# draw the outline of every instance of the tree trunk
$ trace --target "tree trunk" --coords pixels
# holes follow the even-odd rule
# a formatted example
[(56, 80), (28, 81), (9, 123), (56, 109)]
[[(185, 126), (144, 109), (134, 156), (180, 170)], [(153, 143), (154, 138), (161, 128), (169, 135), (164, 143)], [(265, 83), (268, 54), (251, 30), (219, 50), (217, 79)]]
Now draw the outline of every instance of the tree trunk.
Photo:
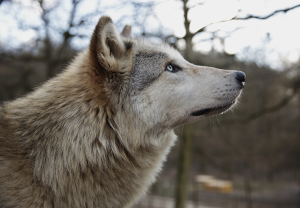
[(252, 192), (251, 181), (250, 177), (245, 176), (247, 177), (244, 180), (245, 197), (246, 199), (246, 207), (248, 208), (252, 208)]
[(178, 208), (184, 208), (186, 203), (187, 191), (190, 166), (191, 156), (191, 148), (192, 132), (193, 128), (192, 124), (187, 124), (184, 128), (182, 138), (182, 145), (180, 151), (180, 155), (178, 168), (177, 185), (176, 196), (175, 207)]
[(192, 40), (192, 36), (190, 34), (186, 34), (188, 35), (184, 38), (186, 43), (186, 47), (184, 56), (186, 60), (193, 63), (193, 51), (192, 46), (193, 48)]
[(187, 4), (188, 0), (182, 0), (183, 4), (184, 18), (184, 23), (186, 34), (184, 37), (184, 39), (186, 43), (185, 58), (187, 61), (192, 62), (192, 56), (193, 52), (192, 47), (192, 39), (194, 35), (194, 34), (191, 33), (189, 29), (190, 29), (190, 21), (188, 19), (188, 13), (189, 7), (188, 9)]

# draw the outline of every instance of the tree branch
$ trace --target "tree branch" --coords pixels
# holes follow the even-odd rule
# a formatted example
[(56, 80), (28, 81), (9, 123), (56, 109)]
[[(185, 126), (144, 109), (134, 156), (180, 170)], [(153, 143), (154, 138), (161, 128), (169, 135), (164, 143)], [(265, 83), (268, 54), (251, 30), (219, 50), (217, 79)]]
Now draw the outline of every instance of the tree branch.
[(268, 18), (273, 16), (278, 13), (283, 12), (285, 13), (290, 10), (294, 9), (298, 7), (300, 7), (300, 4), (289, 8), (288, 8), (280, 10), (277, 10), (272, 13), (268, 15), (263, 17), (259, 16), (249, 15), (248, 16), (243, 18), (239, 18), (235, 17), (230, 20), (241, 20), (256, 19), (268, 19)]
[(275, 112), (281, 109), (287, 105), (294, 97), (294, 96), (298, 94), (297, 92), (300, 86), (300, 80), (297, 80), (293, 85), (292, 93), (289, 95), (285, 97), (279, 102), (275, 105), (270, 107), (263, 108), (249, 115), (242, 119), (233, 120), (224, 122), (223, 125), (241, 124), (245, 124), (249, 123), (254, 120), (267, 114)]
[(194, 8), (198, 6), (203, 6), (207, 0), (204, 1), (200, 3), (198, 3), (194, 5), (189, 7), (189, 9), (190, 9)]
[(300, 7), (300, 4), (289, 8), (288, 8), (280, 10), (277, 10), (270, 14), (266, 16), (259, 16), (249, 15), (243, 18), (239, 18), (235, 16), (235, 17), (232, 18), (227, 20), (223, 20), (218, 22), (214, 22), (207, 25), (202, 28), (201, 28), (192, 35), (196, 35), (198, 33), (202, 32), (209, 26), (213, 24), (222, 23), (222, 22), (226, 22), (234, 20), (241, 20), (256, 19), (260, 19), (262, 20), (267, 19), (273, 16), (278, 13), (282, 12), (286, 12), (285, 13), (298, 7)]
[(232, 123), (245, 124), (250, 122), (258, 118), (267, 114), (275, 112), (286, 106), (292, 99), (295, 95), (297, 93), (293, 93), (293, 94), (286, 97), (281, 100), (280, 102), (273, 106), (261, 109), (256, 112), (255, 112), (240, 120), (233, 121)]

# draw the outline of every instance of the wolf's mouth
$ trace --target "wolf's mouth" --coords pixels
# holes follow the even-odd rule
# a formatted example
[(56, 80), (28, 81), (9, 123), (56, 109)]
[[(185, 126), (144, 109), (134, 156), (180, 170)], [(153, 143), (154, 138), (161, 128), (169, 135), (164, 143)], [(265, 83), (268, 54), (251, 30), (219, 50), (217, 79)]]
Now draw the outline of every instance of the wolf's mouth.
[(208, 116), (209, 115), (213, 115), (218, 114), (227, 110), (236, 102), (231, 102), (233, 103), (228, 104), (218, 107), (209, 108), (203, 109), (196, 111), (193, 112), (192, 111), (191, 116), (199, 116), (204, 115)]

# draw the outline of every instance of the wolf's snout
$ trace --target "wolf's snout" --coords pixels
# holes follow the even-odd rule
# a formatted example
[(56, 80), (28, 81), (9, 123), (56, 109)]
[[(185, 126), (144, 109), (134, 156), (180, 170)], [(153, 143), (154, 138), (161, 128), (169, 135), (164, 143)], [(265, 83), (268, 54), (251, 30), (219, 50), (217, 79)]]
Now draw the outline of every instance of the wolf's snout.
[(236, 79), (240, 82), (245, 82), (246, 74), (245, 73), (241, 71), (237, 71), (236, 74)]

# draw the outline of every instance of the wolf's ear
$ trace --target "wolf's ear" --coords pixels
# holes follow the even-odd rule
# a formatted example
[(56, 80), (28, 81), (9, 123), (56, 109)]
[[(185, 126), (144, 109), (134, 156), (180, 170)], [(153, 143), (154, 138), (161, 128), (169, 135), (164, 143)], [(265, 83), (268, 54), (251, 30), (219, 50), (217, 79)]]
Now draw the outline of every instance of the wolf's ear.
[(132, 38), (130, 37), (132, 37), (131, 30), (131, 26), (130, 25), (126, 25), (123, 29), (122, 33), (120, 34), (124, 37)]
[(110, 17), (106, 16), (100, 17), (100, 19), (96, 27), (92, 36), (89, 48), (91, 58), (94, 64), (103, 68), (108, 71), (116, 69), (117, 61), (119, 59), (123, 56), (126, 50), (125, 46)]

